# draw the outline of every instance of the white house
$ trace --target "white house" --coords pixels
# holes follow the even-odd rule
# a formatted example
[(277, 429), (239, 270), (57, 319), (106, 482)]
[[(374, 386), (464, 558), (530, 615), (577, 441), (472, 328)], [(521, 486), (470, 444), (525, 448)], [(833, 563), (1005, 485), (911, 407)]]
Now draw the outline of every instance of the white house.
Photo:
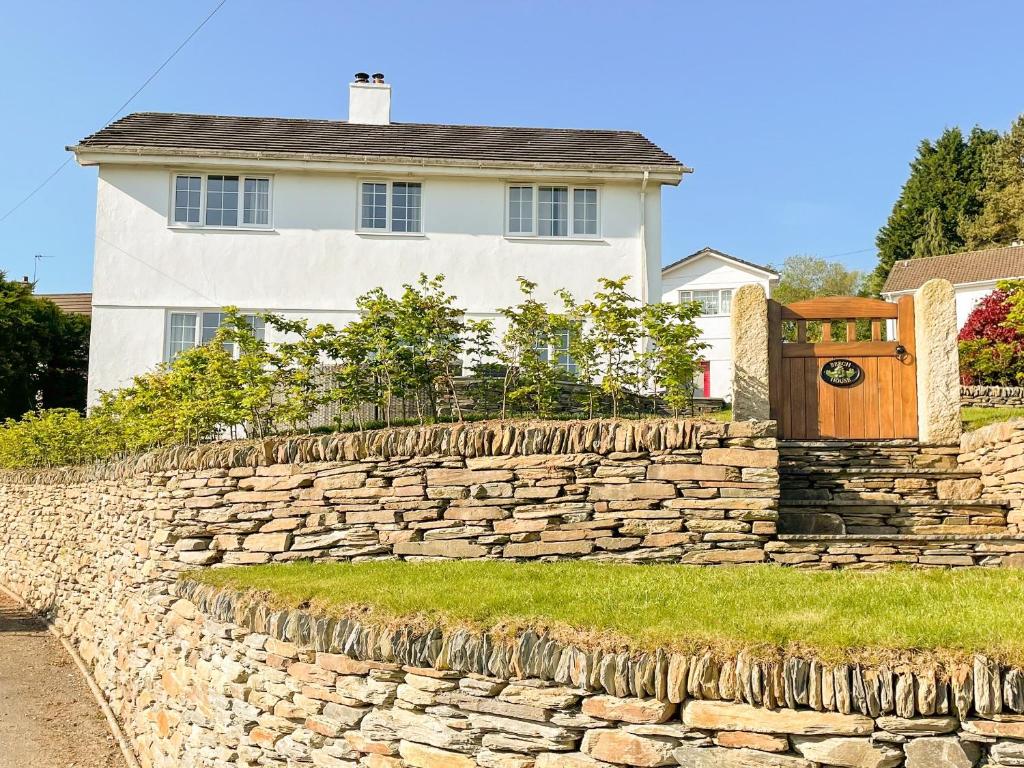
[(647, 302), (661, 297), (661, 188), (678, 184), (689, 169), (637, 132), (621, 131), (487, 127), (396, 123), (390, 121), (391, 87), (380, 74), (371, 79), (360, 73), (349, 87), (349, 121), (145, 113), (132, 114), (69, 147), (82, 166), (98, 166), (97, 207), (89, 397), (94, 403), (100, 390), (112, 389), (215, 333), (223, 305), (342, 324), (354, 317), (356, 296), (380, 285), (393, 294), (421, 273), (446, 275), (448, 288), (473, 317), (496, 317), (496, 309), (519, 302), (517, 275), (539, 283), (539, 297), (557, 305), (553, 291), (564, 287), (581, 299), (592, 294), (599, 278), (630, 276), (629, 288)]
[(930, 279), (944, 278), (953, 284), (955, 296), (958, 327), (962, 327), (970, 313), (979, 301), (994, 290), (999, 281), (1010, 279), (1024, 279), (1024, 244), (1018, 243), (1010, 246), (900, 261), (895, 262), (883, 287), (881, 294), (887, 301), (895, 301), (899, 296), (911, 294)]
[(730, 311), (733, 291), (744, 284), (755, 283), (762, 285), (769, 296), (780, 276), (771, 268), (754, 264), (709, 247), (707, 247), (663, 267), (662, 272), (662, 301), (676, 303), (683, 301), (700, 301), (704, 312), (697, 322), (702, 331), (702, 340), (706, 345), (701, 380), (695, 383), (698, 396), (731, 399), (732, 374), (733, 370)]

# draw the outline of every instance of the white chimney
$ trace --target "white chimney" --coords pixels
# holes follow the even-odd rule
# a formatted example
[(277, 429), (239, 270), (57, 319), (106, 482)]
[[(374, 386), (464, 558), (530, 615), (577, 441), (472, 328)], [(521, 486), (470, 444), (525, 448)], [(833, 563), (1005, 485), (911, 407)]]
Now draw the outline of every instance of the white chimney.
[(361, 72), (355, 74), (355, 81), (350, 84), (349, 107), (349, 122), (359, 124), (382, 125), (390, 124), (391, 85), (384, 83), (384, 77), (382, 73), (376, 73), (371, 77), (365, 73)]

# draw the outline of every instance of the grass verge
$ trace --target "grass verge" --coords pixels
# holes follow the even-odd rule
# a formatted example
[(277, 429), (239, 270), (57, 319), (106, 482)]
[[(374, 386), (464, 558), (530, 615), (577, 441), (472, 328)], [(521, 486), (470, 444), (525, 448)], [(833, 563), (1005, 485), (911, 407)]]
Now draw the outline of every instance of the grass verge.
[(1006, 421), (1016, 418), (1024, 417), (1024, 408), (1018, 407), (997, 407), (993, 408), (979, 407), (962, 407), (961, 416), (965, 432), (995, 423)]
[(1013, 664), (1024, 660), (1024, 575), (1011, 570), (916, 571), (896, 570), (872, 573), (800, 571), (769, 566), (726, 568), (572, 562), (546, 563), (513, 563), (474, 561), (415, 563), (385, 561), (356, 564), (305, 563), (205, 570), (185, 577), (220, 587), (258, 591), (278, 607), (307, 607), (338, 616), (362, 611), (385, 623), (428, 623), (510, 631), (527, 628), (547, 628), (564, 639), (607, 647), (627, 645), (635, 649), (670, 648), (684, 651), (709, 648), (724, 654), (742, 649), (775, 648), (811, 653), (825, 659), (878, 660), (894, 653), (927, 652), (946, 659), (980, 652)]

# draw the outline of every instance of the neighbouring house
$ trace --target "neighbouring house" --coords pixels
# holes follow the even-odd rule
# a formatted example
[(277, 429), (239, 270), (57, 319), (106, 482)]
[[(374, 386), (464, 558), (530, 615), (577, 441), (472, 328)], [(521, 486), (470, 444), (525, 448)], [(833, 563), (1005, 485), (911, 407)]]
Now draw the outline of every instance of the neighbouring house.
[(972, 310), (979, 301), (994, 290), (999, 281), (1010, 279), (1024, 279), (1024, 243), (1017, 243), (1013, 245), (895, 262), (883, 287), (881, 294), (887, 301), (893, 301), (903, 295), (911, 294), (929, 280), (939, 278), (948, 280), (954, 286), (958, 328), (962, 328)]
[[(72, 293), (34, 294), (37, 298), (45, 299), (52, 302), (65, 312), (87, 316), (91, 316), (92, 306), (92, 294), (85, 292)], [(27, 276), (22, 277), (22, 283), (26, 285), (33, 285)]]
[(90, 316), (92, 312), (92, 295), (89, 293), (59, 293), (57, 294), (34, 294), (39, 298), (48, 300), (55, 304), (63, 311), (72, 314), (77, 314), (86, 316)]
[(663, 302), (699, 301), (703, 312), (696, 322), (702, 331), (702, 341), (707, 344), (699, 378), (695, 383), (695, 392), (699, 396), (731, 400), (731, 392), (733, 368), (730, 313), (732, 295), (735, 289), (745, 284), (756, 283), (762, 285), (769, 296), (780, 275), (770, 267), (758, 265), (709, 247), (705, 247), (664, 267), (661, 273)]
[(661, 297), (661, 187), (678, 184), (689, 169), (638, 132), (417, 124), (391, 122), (391, 85), (359, 73), (349, 88), (348, 121), (151, 113), (130, 114), (69, 147), (82, 166), (98, 166), (97, 207), (89, 397), (128, 382), (130, 378), (213, 336), (227, 304), (253, 313), (267, 311), (340, 325), (355, 317), (357, 296), (379, 285), (393, 294), (423, 273), (446, 275), (448, 288), (472, 317), (498, 318), (497, 309), (519, 302), (518, 275), (539, 283), (538, 297), (559, 306), (553, 291), (564, 287), (580, 299), (593, 294), (599, 278), (629, 276), (629, 289), (648, 303)]

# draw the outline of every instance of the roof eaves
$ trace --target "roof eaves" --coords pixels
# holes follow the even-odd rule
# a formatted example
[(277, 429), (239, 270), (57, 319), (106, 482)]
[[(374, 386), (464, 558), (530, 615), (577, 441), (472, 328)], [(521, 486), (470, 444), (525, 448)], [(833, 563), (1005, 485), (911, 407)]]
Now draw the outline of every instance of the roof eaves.
[(674, 268), (706, 256), (710, 256), (740, 264), (748, 268), (753, 269), (774, 278), (779, 278), (780, 274), (772, 268), (750, 262), (731, 255), (710, 247), (706, 247), (698, 251), (682, 258), (662, 268), (662, 275)]
[(681, 164), (635, 163), (605, 163), (534, 161), (521, 162), (501, 160), (478, 160), (462, 158), (445, 158), (403, 155), (378, 155), (356, 154), (213, 149), (209, 148), (170, 147), (135, 145), (78, 144), (66, 146), (66, 150), (74, 153), (77, 159), (89, 154), (111, 154), (142, 157), (148, 156), (244, 159), (261, 161), (288, 160), (331, 162), (348, 162), (362, 164), (393, 164), (467, 168), (544, 169), (588, 171), (608, 171), (639, 174), (651, 170), (678, 178), (674, 183), (680, 182), (683, 175), (694, 170)]

